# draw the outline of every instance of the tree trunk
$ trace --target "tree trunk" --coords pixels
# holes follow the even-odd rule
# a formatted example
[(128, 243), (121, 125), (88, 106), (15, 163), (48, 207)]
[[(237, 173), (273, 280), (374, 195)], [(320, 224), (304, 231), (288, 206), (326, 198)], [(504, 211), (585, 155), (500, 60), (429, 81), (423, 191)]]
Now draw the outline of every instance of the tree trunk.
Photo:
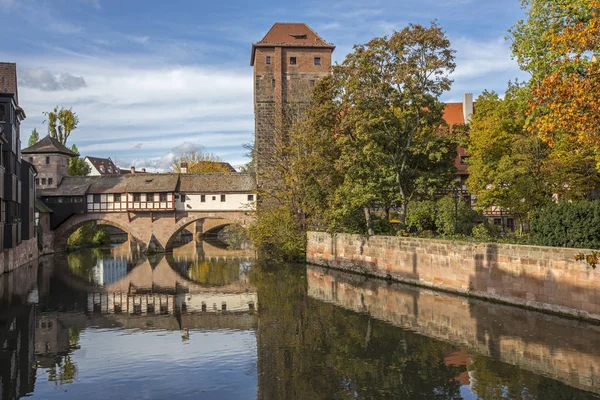
[(406, 225), (407, 209), (407, 202), (403, 202), (400, 209), (399, 217), (400, 223), (402, 226)]
[(375, 235), (370, 208), (368, 207), (364, 207), (364, 211), (366, 222), (368, 233), (369, 236)]

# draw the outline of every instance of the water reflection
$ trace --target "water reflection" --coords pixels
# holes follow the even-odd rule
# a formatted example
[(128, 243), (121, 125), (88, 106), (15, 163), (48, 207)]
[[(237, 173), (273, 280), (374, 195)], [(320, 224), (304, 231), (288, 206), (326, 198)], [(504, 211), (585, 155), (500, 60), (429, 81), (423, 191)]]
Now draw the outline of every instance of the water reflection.
[(230, 251), (212, 243), (187, 243), (169, 255), (141, 256), (126, 244), (112, 249), (88, 251), (44, 259), (40, 265), (19, 269), (0, 278), (1, 399), (11, 399), (29, 395), (35, 398), (105, 399), (108, 386), (113, 398), (162, 398), (357, 399), (388, 398), (427, 399), (589, 399), (600, 393), (600, 327), (518, 309), (317, 268), (280, 265), (273, 269), (255, 265), (247, 250)]

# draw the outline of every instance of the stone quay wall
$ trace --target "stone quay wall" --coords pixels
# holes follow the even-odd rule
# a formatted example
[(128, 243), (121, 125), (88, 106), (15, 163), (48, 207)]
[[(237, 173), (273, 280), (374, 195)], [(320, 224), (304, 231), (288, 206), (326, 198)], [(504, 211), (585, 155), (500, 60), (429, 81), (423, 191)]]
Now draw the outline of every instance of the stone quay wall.
[(600, 322), (600, 268), (594, 270), (584, 262), (575, 260), (576, 255), (587, 250), (502, 244), (476, 243), (387, 236), (370, 236), (309, 232), (307, 239), (307, 262), (314, 264), (398, 281), (550, 312)]
[(22, 243), (14, 248), (6, 250), (0, 254), (0, 274), (11, 271), (19, 267), (29, 263), (37, 259), (39, 254), (37, 238), (35, 236), (34, 238), (20, 242)]

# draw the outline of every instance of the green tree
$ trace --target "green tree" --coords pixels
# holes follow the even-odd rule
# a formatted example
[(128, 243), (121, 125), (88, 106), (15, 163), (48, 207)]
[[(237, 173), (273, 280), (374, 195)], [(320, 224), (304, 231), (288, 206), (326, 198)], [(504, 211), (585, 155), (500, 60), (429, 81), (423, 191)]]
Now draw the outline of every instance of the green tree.
[(468, 188), (477, 198), (477, 206), (481, 209), (488, 209), (493, 206), (500, 207), (515, 216), (522, 224), (527, 221), (529, 213), (545, 204), (552, 196), (545, 177), (545, 162), (548, 152), (547, 146), (535, 135), (527, 131), (525, 127), (527, 115), (527, 97), (529, 92), (526, 86), (511, 83), (503, 100), (494, 92), (484, 92), (477, 100), (477, 112), (473, 117), (470, 125), (469, 164), (470, 175), (467, 181)]
[(30, 147), (37, 143), (39, 140), (39, 135), (36, 128), (35, 127), (32, 131), (32, 132), (28, 141), (28, 147)]
[(285, 102), (278, 98), (276, 102), (282, 106), (272, 125), (273, 139), (268, 148), (253, 151), (260, 164), (257, 174), (259, 179), (257, 221), (250, 229), (251, 238), (258, 249), (281, 252), (283, 257), (289, 259), (302, 259), (304, 249), (305, 233), (308, 228), (326, 228), (329, 215), (327, 211), (331, 206), (329, 199), (338, 184), (338, 175), (334, 167), (338, 154), (332, 132), (333, 121), (338, 115), (331, 99), (335, 98), (330, 76), (317, 82), (312, 91), (307, 82), (297, 82), (290, 88)]
[[(340, 87), (338, 91), (342, 118), (338, 143), (343, 147), (347, 146), (345, 166), (354, 165), (352, 173), (356, 178), (349, 185), (354, 186), (363, 182), (366, 186), (360, 195), (362, 202), (367, 206), (375, 200), (378, 189), (388, 181), (390, 172), (395, 181), (398, 202), (401, 207), (401, 222), (405, 223), (407, 203), (418, 195), (428, 195), (449, 184), (450, 174), (456, 154), (456, 141), (450, 138), (443, 116), (444, 104), (438, 100), (441, 94), (450, 89), (451, 81), (448, 75), (455, 69), (454, 52), (450, 47), (450, 43), (442, 29), (434, 22), (428, 27), (413, 24), (389, 37), (376, 38), (363, 45), (357, 45), (341, 65), (333, 70)], [(361, 158), (365, 162), (354, 163)], [(374, 169), (373, 165), (382, 165)]]
[[(84, 158), (80, 157), (72, 157), (69, 162), (69, 168), (68, 170), (69, 176), (87, 176), (91, 171), (90, 166), (85, 162)], [(74, 143), (71, 148), (71, 150), (79, 155), (78, 149)]]
[(61, 144), (66, 145), (71, 132), (77, 128), (79, 123), (79, 118), (77, 114), (71, 110), (72, 108), (67, 109), (57, 106), (51, 111), (42, 113), (47, 117), (46, 121), (48, 125), (48, 132), (50, 136), (58, 140)]

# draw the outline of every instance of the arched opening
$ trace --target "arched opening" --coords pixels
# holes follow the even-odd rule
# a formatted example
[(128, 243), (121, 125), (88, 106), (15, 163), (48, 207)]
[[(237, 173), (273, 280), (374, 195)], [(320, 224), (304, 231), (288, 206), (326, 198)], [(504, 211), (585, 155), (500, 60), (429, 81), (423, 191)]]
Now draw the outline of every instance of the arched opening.
[[(174, 249), (188, 245), (192, 242), (197, 242), (201, 240), (207, 240), (218, 241), (218, 235), (224, 228), (232, 223), (232, 221), (222, 218), (198, 217), (198, 218), (186, 221), (182, 226), (173, 233), (167, 243), (165, 250), (170, 253)], [(227, 246), (224, 242), (223, 246)]]
[(90, 221), (83, 224), (74, 230), (67, 239), (67, 246), (70, 248), (76, 248), (93, 247), (117, 245), (121, 244), (127, 241), (129, 236), (127, 232), (120, 228), (102, 221)]
[(67, 221), (56, 229), (54, 239), (55, 248), (65, 250), (70, 249), (117, 245), (125, 243), (131, 239), (138, 244), (144, 244), (137, 237), (133, 237), (126, 227), (112, 221), (103, 219), (75, 218)]

